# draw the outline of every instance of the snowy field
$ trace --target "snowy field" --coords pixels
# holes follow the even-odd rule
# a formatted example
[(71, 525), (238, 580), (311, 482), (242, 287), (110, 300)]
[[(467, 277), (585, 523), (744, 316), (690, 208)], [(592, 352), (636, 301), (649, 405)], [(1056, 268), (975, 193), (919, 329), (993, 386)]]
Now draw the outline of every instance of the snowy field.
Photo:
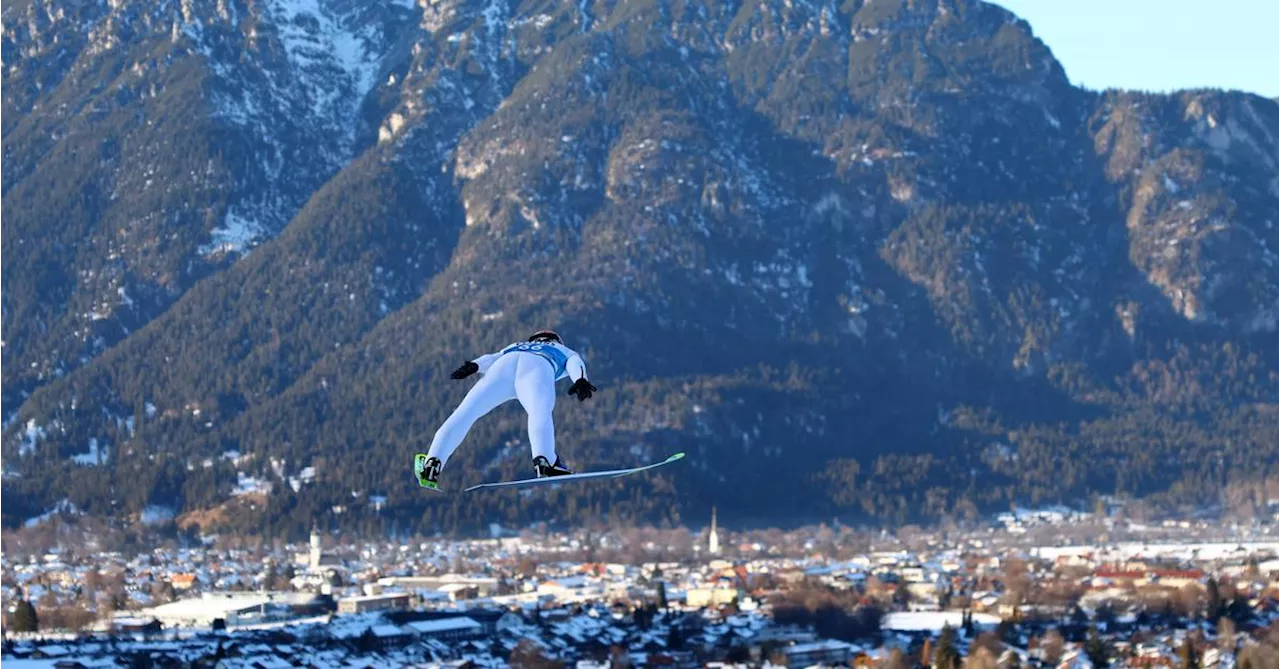
[[(964, 624), (964, 613), (960, 611), (935, 611), (933, 612), (895, 612), (887, 614), (882, 621), (882, 629), (889, 631), (906, 632), (940, 632), (946, 625), (958, 629)], [(977, 629), (995, 628), (1000, 622), (1000, 618), (991, 614), (973, 613), (970, 618)]]

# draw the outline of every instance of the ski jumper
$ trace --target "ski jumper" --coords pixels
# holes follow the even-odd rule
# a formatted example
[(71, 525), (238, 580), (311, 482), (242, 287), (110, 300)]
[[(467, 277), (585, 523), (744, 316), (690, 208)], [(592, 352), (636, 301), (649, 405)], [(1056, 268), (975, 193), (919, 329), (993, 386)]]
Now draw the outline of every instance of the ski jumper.
[(550, 464), (556, 462), (552, 412), (555, 404), (557, 380), (567, 377), (574, 381), (586, 377), (585, 365), (579, 354), (560, 343), (538, 341), (512, 344), (498, 352), (487, 354), (475, 359), (481, 378), (468, 392), (460, 404), (435, 433), (428, 455), (439, 459), (443, 465), (462, 441), (475, 421), (500, 405), (517, 398), (528, 415), (528, 433), (533, 457), (544, 456)]

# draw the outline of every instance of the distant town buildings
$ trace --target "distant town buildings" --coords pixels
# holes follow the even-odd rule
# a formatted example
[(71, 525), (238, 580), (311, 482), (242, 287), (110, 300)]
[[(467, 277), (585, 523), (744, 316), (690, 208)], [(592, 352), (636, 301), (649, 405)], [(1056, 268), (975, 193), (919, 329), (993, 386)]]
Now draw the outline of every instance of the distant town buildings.
[[(36, 603), (42, 627), (34, 634), (5, 629), (5, 661), (31, 659), (97, 667), (107, 660), (238, 666), (504, 666), (517, 654), (595, 666), (696, 666), (733, 661), (880, 666), (896, 648), (913, 662), (950, 627), (960, 654), (970, 653), (980, 637), (1002, 630), (1002, 666), (1048, 665), (1037, 640), (1052, 628), (1068, 630), (1059, 660), (1085, 666), (1084, 641), (1095, 628), (1104, 643), (1147, 667), (1177, 664), (1190, 628), (1206, 638), (1196, 652), (1201, 666), (1238, 667), (1277, 619), (1280, 571), (1272, 524), (1225, 530), (1205, 521), (1173, 525), (1104, 526), (1106, 540), (1086, 540), (1103, 534), (1080, 513), (1014, 512), (1003, 522), (934, 534), (914, 529), (906, 539), (821, 527), (787, 531), (721, 533), (715, 508), (706, 536), (679, 529), (537, 535), (502, 532), (492, 539), (347, 542), (333, 536), (327, 549), (318, 530), (302, 545), (157, 547), (131, 555), (58, 549), (5, 558), (2, 590), (12, 618), (17, 600)], [(1238, 631), (1234, 647), (1215, 638), (1219, 625), (1204, 621), (1211, 590)], [(80, 632), (49, 630), (50, 621), (66, 619), (64, 601), (91, 609)], [(838, 602), (838, 615), (827, 609), (821, 625), (811, 609), (823, 602)], [(1266, 654), (1252, 656), (1251, 666), (1268, 666)]]

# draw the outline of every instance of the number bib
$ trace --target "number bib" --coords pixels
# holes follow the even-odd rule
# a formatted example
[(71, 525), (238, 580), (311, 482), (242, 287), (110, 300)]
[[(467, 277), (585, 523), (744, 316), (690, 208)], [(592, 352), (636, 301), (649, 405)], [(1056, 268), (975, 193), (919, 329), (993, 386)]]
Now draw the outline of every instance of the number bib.
[(537, 342), (521, 342), (510, 346), (502, 350), (503, 354), (520, 352), (536, 354), (546, 360), (552, 365), (554, 372), (554, 377), (558, 379), (565, 373), (568, 359), (565, 353), (556, 346)]

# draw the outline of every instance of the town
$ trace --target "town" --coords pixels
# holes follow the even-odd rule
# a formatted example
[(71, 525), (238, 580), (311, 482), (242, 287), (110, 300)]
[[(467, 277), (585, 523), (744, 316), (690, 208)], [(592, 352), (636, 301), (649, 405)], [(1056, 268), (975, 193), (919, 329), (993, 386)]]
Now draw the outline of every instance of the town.
[(794, 530), (729, 531), (712, 518), (704, 528), (600, 528), (563, 533), (491, 526), (487, 539), (423, 538), (353, 543), (317, 528), (304, 545), (205, 536), (192, 544), (170, 538), (145, 551), (105, 550), (49, 518), (45, 534), (6, 535), (3, 571), (4, 624), (3, 661), (22, 660), (25, 666), (330, 666), (530, 667), (679, 666), (1091, 667), (1095, 666), (1276, 667), (1279, 571), (1276, 518), (1244, 523), (1217, 519), (1140, 521), (1052, 508), (1010, 511), (978, 526), (868, 531), (833, 523)]

